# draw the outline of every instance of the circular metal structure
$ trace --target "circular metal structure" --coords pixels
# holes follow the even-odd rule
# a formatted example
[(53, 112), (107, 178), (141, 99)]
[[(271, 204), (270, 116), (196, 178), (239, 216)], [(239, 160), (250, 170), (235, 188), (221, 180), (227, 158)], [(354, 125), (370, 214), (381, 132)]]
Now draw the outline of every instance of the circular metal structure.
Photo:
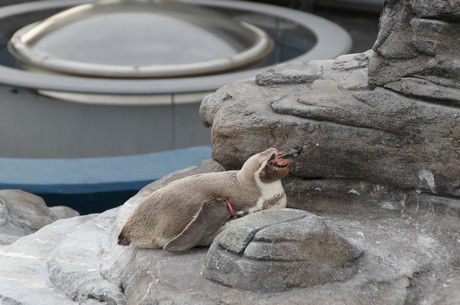
[[(225, 50), (206, 57), (208, 44), (201, 44), (199, 53), (190, 61), (177, 60), (183, 50), (194, 49), (183, 45), (166, 52), (172, 55), (164, 66), (188, 65), (198, 62), (210, 62), (240, 55), (258, 45), (257, 30), (248, 30), (260, 28), (273, 40), (273, 49), (261, 62), (215, 73), (157, 78), (152, 76), (134, 77), (115, 75), (102, 76), (96, 74), (108, 67), (116, 69), (157, 65), (138, 43), (131, 51), (142, 56), (121, 56), (129, 45), (121, 45), (118, 55), (113, 58), (105, 55), (119, 38), (110, 38), (105, 46), (106, 36), (114, 34), (93, 22), (106, 14), (98, 10), (101, 4), (85, 0), (45, 1), (32, 2), (0, 8), (0, 132), (0, 156), (27, 158), (72, 158), (118, 156), (148, 153), (209, 144), (211, 135), (199, 120), (199, 107), (204, 96), (231, 82), (251, 78), (275, 64), (303, 60), (332, 58), (347, 52), (352, 44), (349, 35), (340, 27), (324, 19), (300, 11), (241, 1), (190, 0), (163, 5), (178, 5), (178, 9), (165, 9), (167, 17), (186, 11), (198, 15), (198, 21), (188, 21), (190, 17), (176, 17), (173, 24), (187, 21), (187, 27), (204, 29), (208, 38), (215, 32), (219, 39), (231, 41)], [(50, 54), (48, 63), (58, 59), (66, 64), (85, 63), (92, 68), (79, 74), (73, 70), (68, 72), (48, 69), (34, 63), (26, 63), (27, 70), (8, 51), (5, 46), (19, 29), (17, 37), (22, 43), (14, 48), (28, 48), (36, 56), (38, 51)], [(134, 32), (142, 32), (142, 25), (129, 26), (117, 18), (126, 13), (154, 17), (155, 13), (147, 5), (154, 6), (151, 0), (132, 0), (125, 10), (116, 0), (104, 0), (105, 5), (118, 17), (110, 22), (110, 27), (119, 22), (122, 28), (113, 32), (123, 32), (123, 25), (128, 29), (123, 37), (134, 44), (147, 40), (156, 41), (146, 32), (137, 40), (129, 36)], [(89, 37), (102, 41), (101, 52), (85, 41)], [(70, 53), (75, 46), (88, 44), (89, 52)], [(91, 22), (71, 35), (72, 30), (83, 20), (83, 26), (89, 18)], [(211, 26), (216, 20), (223, 21), (224, 26)], [(141, 23), (151, 25), (155, 22), (142, 19)], [(238, 28), (239, 35), (227, 34)], [(252, 58), (255, 62), (265, 50)], [(192, 12), (189, 5), (193, 5), (198, 11)], [(140, 5), (141, 9), (133, 7), (135, 2)], [(33, 23), (38, 27), (24, 28)], [(152, 44), (147, 44), (147, 49), (153, 49)], [(104, 69), (90, 70), (96, 66)]]
[[(31, 88), (38, 90), (92, 94), (148, 95), (210, 92), (231, 82), (252, 77), (268, 68), (268, 66), (245, 70), (218, 74), (192, 77), (184, 77), (172, 79), (127, 79), (89, 78), (64, 75), (57, 75), (41, 73), (33, 71), (27, 71), (5, 66), (0, 66), (0, 83), (16, 87)], [(329, 59), (345, 53), (351, 48), (351, 39), (347, 32), (340, 27), (322, 18), (306, 13), (268, 5), (239, 1), (186, 0), (181, 2), (213, 8), (220, 10), (238, 10), (247, 14), (262, 14), (277, 24), (288, 22), (306, 30), (315, 40), (314, 46), (306, 52), (288, 61), (299, 61), (315, 59)], [(73, 6), (92, 2), (85, 0), (71, 0), (69, 1), (38, 1), (10, 6), (0, 9), (0, 20), (17, 20), (19, 16), (31, 15), (40, 11), (63, 9)]]
[(9, 47), (12, 53), (27, 66), (49, 72), (92, 77), (119, 78), (163, 78), (191, 76), (220, 73), (233, 70), (259, 62), (270, 52), (273, 46), (271, 38), (263, 31), (252, 25), (234, 20), (214, 10), (175, 1), (146, 1), (107, 0), (75, 6), (41, 21), (28, 25), (16, 32), (10, 41)]
[[(43, 0), (8, 6), (0, 8), (0, 143), (0, 161), (4, 166), (2, 185), (33, 191), (45, 185), (48, 194), (47, 203), (69, 202), (70, 198), (79, 204), (98, 198), (94, 204), (106, 206), (120, 201), (121, 192), (133, 194), (140, 187), (138, 182), (145, 180), (137, 169), (142, 168), (155, 178), (155, 171), (185, 164), (177, 164), (180, 149), (210, 143), (210, 131), (202, 126), (198, 114), (201, 101), (205, 95), (231, 82), (252, 77), (273, 65), (286, 62), (333, 58), (349, 51), (351, 44), (350, 36), (342, 28), (320, 17), (294, 10), (243, 1), (185, 0), (181, 2), (195, 6), (200, 10), (212, 10), (218, 13), (200, 15), (203, 20), (209, 15), (219, 19), (222, 14), (234, 20), (228, 23), (230, 27), (239, 28), (243, 34), (243, 38), (228, 37), (226, 29), (216, 35), (234, 41), (226, 51), (214, 53), (217, 57), (196, 57), (191, 61), (180, 61), (177, 53), (172, 53), (169, 62), (160, 63), (143, 56), (141, 44), (134, 48), (135, 55), (110, 58), (105, 56), (113, 41), (101, 46), (102, 52), (89, 52), (85, 55), (100, 56), (79, 58), (69, 57), (74, 37), (82, 38), (79, 45), (90, 46), (84, 39), (86, 34), (101, 42), (96, 33), (99, 28), (90, 22), (83, 34), (71, 35), (68, 20), (46, 19), (78, 4), (81, 15), (91, 16), (90, 8), (96, 6), (92, 0)], [(199, 63), (207, 65), (214, 61), (221, 62), (210, 70), (196, 70), (192, 73), (182, 68)], [(124, 32), (131, 44), (122, 45), (118, 51), (122, 53), (137, 43), (128, 35), (136, 31), (135, 26)], [(6, 44), (17, 30), (11, 47), (20, 59), (21, 66), (6, 48)], [(56, 33), (54, 45), (48, 40), (46, 45), (40, 45), (40, 40), (52, 32)], [(170, 74), (146, 71), (153, 66), (168, 69)], [(273, 50), (267, 56), (267, 44), (266, 33), (273, 42)], [(207, 43), (202, 45), (198, 55), (202, 56), (209, 52)], [(225, 61), (229, 59), (240, 64), (229, 69)], [(198, 151), (194, 148), (184, 154), (194, 158)], [(33, 22), (44, 30), (34, 33)], [(106, 4), (116, 6), (113, 0), (105, 0)], [(61, 53), (65, 49), (61, 43), (69, 44), (67, 52)], [(178, 49), (193, 50), (182, 44)], [(127, 23), (118, 19), (111, 22), (123, 24)], [(141, 36), (137, 42), (145, 42), (145, 36)], [(165, 161), (164, 155), (171, 159), (172, 164)], [(41, 53), (47, 53), (49, 58), (45, 60)], [(197, 25), (200, 21), (195, 21), (188, 24)], [(163, 152), (159, 158), (152, 156)], [(63, 192), (70, 196), (63, 199)], [(146, 2), (153, 0), (132, 0)], [(208, 158), (206, 154), (199, 158)]]

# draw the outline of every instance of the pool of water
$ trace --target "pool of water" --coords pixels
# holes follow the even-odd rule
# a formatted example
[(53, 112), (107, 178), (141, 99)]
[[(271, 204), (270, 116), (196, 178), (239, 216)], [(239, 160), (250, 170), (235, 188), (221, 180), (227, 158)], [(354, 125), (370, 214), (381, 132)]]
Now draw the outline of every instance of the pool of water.
[[(288, 20), (284, 20), (280, 18), (252, 12), (246, 12), (236, 9), (226, 9), (219, 12), (238, 20), (249, 23), (258, 27), (266, 32), (273, 40), (275, 44), (273, 49), (260, 65), (262, 67), (280, 63), (290, 60), (305, 53), (315, 45), (316, 39), (312, 32), (298, 24)], [(2, 26), (0, 21), (0, 65), (21, 69), (21, 65), (8, 51), (7, 45), (9, 40), (16, 31), (34, 21), (46, 18), (56, 13), (56, 10), (44, 10), (35, 17), (25, 18), (15, 22), (13, 26)], [(253, 65), (246, 68), (249, 69), (253, 68)]]

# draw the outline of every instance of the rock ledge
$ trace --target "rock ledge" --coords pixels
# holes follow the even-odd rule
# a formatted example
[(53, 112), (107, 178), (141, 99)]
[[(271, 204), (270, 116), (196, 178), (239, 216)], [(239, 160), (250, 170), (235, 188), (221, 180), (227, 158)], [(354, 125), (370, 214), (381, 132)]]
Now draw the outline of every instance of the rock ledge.
[(217, 236), (208, 252), (204, 271), (204, 275), (209, 279), (236, 288), (253, 291), (281, 291), (294, 287), (304, 287), (331, 282), (348, 280), (356, 271), (355, 260), (361, 256), (362, 250), (355, 246), (338, 234), (330, 230), (321, 218), (305, 211), (290, 209), (281, 210), (267, 210), (252, 214), (232, 222)]

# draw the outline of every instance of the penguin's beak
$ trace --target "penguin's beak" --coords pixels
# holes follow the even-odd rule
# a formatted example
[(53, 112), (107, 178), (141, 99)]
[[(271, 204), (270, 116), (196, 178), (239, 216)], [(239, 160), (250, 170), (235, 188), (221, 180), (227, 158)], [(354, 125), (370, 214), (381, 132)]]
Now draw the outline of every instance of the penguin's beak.
[(290, 150), (279, 155), (279, 159), (290, 159), (295, 158), (302, 152), (303, 148), (299, 146), (295, 146), (290, 149)]
[(280, 168), (288, 166), (290, 164), (290, 160), (284, 160), (280, 158), (280, 154), (277, 150), (277, 152), (273, 153), (269, 159), (268, 162), (269, 165), (275, 166)]
[(281, 153), (277, 151), (272, 154), (269, 159), (268, 162), (269, 165), (281, 168), (287, 167), (291, 162), (291, 159), (296, 157), (303, 151), (302, 147), (298, 146), (294, 146), (294, 147), (289, 150), (289, 151)]

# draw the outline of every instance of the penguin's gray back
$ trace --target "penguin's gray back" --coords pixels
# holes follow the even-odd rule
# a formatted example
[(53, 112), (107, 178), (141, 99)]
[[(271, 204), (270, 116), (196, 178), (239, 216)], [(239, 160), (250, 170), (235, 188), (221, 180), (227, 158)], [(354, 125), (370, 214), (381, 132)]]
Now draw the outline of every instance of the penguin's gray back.
[(193, 175), (172, 182), (154, 192), (143, 201), (131, 215), (119, 235), (118, 244), (123, 245), (133, 244), (140, 247), (150, 247), (162, 248), (173, 251), (181, 251), (194, 246), (202, 241), (201, 237), (208, 239), (233, 215), (241, 216), (267, 208), (281, 208), (286, 206), (286, 196), (281, 181), (289, 172), (289, 162), (280, 158), (280, 152), (276, 149), (270, 148), (249, 158), (239, 171), (231, 171)]
[(238, 181), (236, 175), (237, 171), (220, 172), (194, 175), (174, 181), (155, 191), (144, 200), (136, 209), (130, 217), (120, 235), (121, 240), (126, 239), (125, 244), (129, 244), (132, 240), (134, 245), (141, 247), (150, 247), (155, 246), (161, 248), (183, 231), (200, 209), (203, 203), (218, 198), (224, 200), (229, 199), (236, 213), (242, 210), (252, 201), (255, 205), (261, 196), (257, 188), (252, 187), (246, 188), (242, 187)]

